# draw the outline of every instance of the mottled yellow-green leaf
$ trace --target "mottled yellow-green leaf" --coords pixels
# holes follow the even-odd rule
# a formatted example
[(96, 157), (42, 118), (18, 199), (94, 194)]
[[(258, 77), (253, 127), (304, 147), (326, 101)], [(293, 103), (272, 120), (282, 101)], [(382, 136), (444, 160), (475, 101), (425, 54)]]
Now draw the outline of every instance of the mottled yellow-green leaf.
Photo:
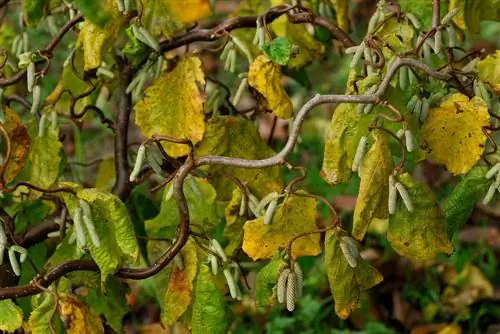
[(460, 29), (465, 30), (466, 28), (464, 15), (465, 1), (466, 0), (450, 0), (448, 8), (449, 12), (450, 11), (456, 8), (458, 8), (458, 13), (453, 17), (453, 21)]
[[(268, 158), (276, 154), (261, 138), (260, 135), (253, 122), (240, 117), (226, 116), (222, 116), (211, 119), (207, 125), (207, 130), (203, 139), (195, 150), (195, 156), (218, 155), (249, 159), (261, 159)], [(236, 186), (225, 176), (221, 175), (223, 172), (228, 173), (244, 182), (252, 193), (261, 198), (271, 192), (275, 191), (280, 192), (283, 186), (280, 176), (279, 167), (270, 167), (259, 169), (249, 169), (221, 166), (212, 165), (204, 167), (205, 171), (212, 175), (211, 181), (217, 191), (218, 199), (223, 200), (230, 200), (233, 190)]]
[(444, 164), (451, 173), (455, 175), (468, 172), (477, 162), (480, 158), (485, 148), (486, 137), (482, 131), (482, 127), (489, 125), (488, 105), (481, 99), (476, 96), (469, 101), (468, 97), (460, 93), (455, 93), (449, 97), (438, 107), (430, 109), (428, 116), (423, 125), (421, 131), (424, 142), (424, 147), (427, 151), (430, 157), (437, 162)]
[(226, 334), (231, 323), (231, 313), (227, 306), (224, 296), (217, 288), (212, 274), (208, 266), (203, 263), (200, 268), (196, 281), (192, 309), (192, 316), (191, 321), (193, 334)]
[[(288, 195), (281, 204), (278, 205), (273, 216), (272, 222), (268, 225), (264, 224), (264, 218), (262, 217), (256, 219), (245, 223), (244, 228), (243, 251), (254, 260), (271, 258), (278, 250), (286, 248), (291, 240), (296, 236), (305, 232), (309, 232), (317, 230), (316, 223), (316, 199), (294, 195)], [(300, 256), (313, 256), (318, 255), (321, 251), (319, 243), (319, 234), (311, 234), (302, 237), (293, 242), (291, 255), (294, 259)]]
[[(300, 69), (314, 60), (322, 57), (324, 53), (324, 45), (315, 39), (313, 37), (309, 32), (304, 24), (294, 24), (290, 23), (286, 16), (281, 16), (270, 25), (274, 33), (278, 36), (283, 36), (288, 38), (292, 44), (298, 46), (298, 53), (293, 57), (291, 57), (288, 63), (288, 67), (292, 69)], [(284, 3), (286, 1), (278, 0), (271, 0), (273, 7)]]
[(248, 74), (248, 81), (249, 85), (256, 89), (264, 97), (266, 108), (272, 111), (277, 116), (281, 118), (287, 119), (292, 116), (293, 108), (291, 101), (286, 92), (281, 82), (281, 78), (280, 67), (272, 62), (266, 55), (260, 55), (254, 60), (250, 66)]
[(18, 115), (12, 110), (6, 106), (2, 106), (4, 113), (4, 119), (3, 126), (8, 134), (11, 144), (11, 155), (4, 170), (4, 179), (5, 183), (10, 183), (17, 175), (23, 167), (25, 163), (25, 159), (28, 154), (30, 143), (28, 132)]
[(496, 21), (500, 20), (500, 0), (483, 0), (479, 1), (475, 0), (465, 0), (464, 15), (465, 21), (470, 32), (476, 34), (480, 32), (480, 25), (482, 21), (489, 20)]
[(198, 267), (198, 259), (196, 246), (193, 241), (188, 241), (188, 242), (181, 251), (184, 267), (182, 270), (177, 265), (173, 267), (165, 294), (163, 298), (161, 317), (162, 323), (166, 326), (170, 326), (176, 322), (186, 311), (191, 303), (193, 291), (193, 281), (196, 276)]
[(447, 229), (447, 221), (436, 200), (432, 192), (425, 184), (414, 182), (409, 174), (405, 173), (398, 177), (399, 180), (406, 188), (412, 201), (414, 209), (413, 212), (409, 212), (400, 197), (398, 200), (395, 213), (389, 217), (389, 226), (387, 237), (393, 249), (399, 254), (408, 258), (417, 263), (421, 263), (434, 258), (440, 253), (451, 254), (453, 247), (448, 238)]
[[(50, 122), (46, 122), (46, 127), (43, 136), (39, 136), (38, 129), (32, 126), (29, 129), (31, 140), (27, 163), (25, 165), (19, 177), (22, 180), (43, 189), (48, 189), (58, 180), (61, 160), (60, 152), (62, 145), (59, 139), (59, 128), (51, 126)], [(42, 195), (40, 192), (30, 190), (30, 198), (36, 198)]]
[[(233, 191), (233, 195), (230, 202), (227, 205), (225, 209), (226, 224), (224, 230), (223, 238), (229, 241), (225, 248), (225, 252), (230, 255), (237, 249), (240, 247), (243, 240), (243, 226), (246, 220), (246, 212), (243, 216), (239, 216), (240, 207), (243, 196), (243, 194), (239, 188), (235, 188)], [(247, 206), (248, 209), (248, 203)]]
[(84, 21), (83, 26), (79, 34), (78, 44), (83, 47), (84, 55), (85, 71), (93, 70), (100, 66), (104, 53), (112, 47), (121, 30), (128, 20), (127, 16), (119, 12), (115, 0), (106, 0), (109, 17), (104, 26), (102, 27), (88, 20)]
[(372, 220), (375, 218), (386, 219), (388, 214), (388, 176), (392, 173), (393, 167), (392, 155), (390, 149), (389, 144), (383, 132), (376, 130), (372, 132), (373, 143), (367, 153), (361, 165), (361, 182), (354, 212), (352, 235), (359, 240), (362, 240)]
[(376, 35), (380, 37), (388, 45), (383, 49), (384, 55), (389, 56), (395, 53), (399, 53), (406, 52), (412, 50), (414, 46), (413, 42), (414, 30), (411, 24), (407, 18), (403, 18), (400, 22), (395, 16), (386, 21), (381, 28), (377, 30)]
[(500, 95), (500, 50), (496, 50), (496, 53), (488, 56), (477, 64), (477, 69), (480, 80), (490, 85), (490, 86), (496, 95)]
[[(204, 84), (205, 80), (200, 59), (194, 56), (188, 56), (180, 61), (171, 72), (165, 72), (146, 89), (144, 98), (135, 105), (136, 122), (144, 136), (150, 137), (154, 134), (166, 135), (181, 139), (189, 139), (194, 145), (202, 140), (205, 130), (203, 104), (204, 100), (197, 84)], [(189, 146), (163, 142), (164, 147), (169, 155), (176, 157), (186, 155), (189, 151)]]
[(9, 299), (0, 301), (0, 331), (13, 332), (17, 329), (22, 326), (23, 320), (23, 313), (20, 307), (14, 304), (12, 300)]
[(105, 284), (108, 277), (116, 272), (116, 271), (123, 263), (134, 263), (138, 260), (139, 254), (139, 249), (132, 223), (130, 219), (126, 208), (119, 198), (112, 194), (99, 189), (93, 188), (83, 189), (76, 185), (69, 183), (60, 183), (59, 187), (72, 187), (77, 193), (77, 197), (68, 193), (61, 193), (72, 219), (76, 209), (79, 205), (79, 198), (87, 201), (91, 208), (93, 220), (96, 232), (100, 240), (100, 247), (95, 246), (87, 232), (85, 231), (88, 248), (92, 257), (99, 267), (101, 274), (101, 285), (103, 290), (105, 290)]
[(344, 31), (347, 32), (349, 31), (349, 2), (346, 0), (330, 0), (330, 1), (334, 8), (336, 13), (336, 16), (337, 26)]
[(277, 302), (276, 297), (276, 286), (278, 279), (279, 274), (283, 268), (287, 266), (286, 262), (279, 258), (272, 260), (257, 273), (255, 284), (255, 296), (256, 306), (261, 308), (274, 306)]
[(49, 334), (51, 333), (49, 325), (52, 313), (54, 309), (55, 302), (54, 295), (50, 293), (42, 293), (31, 297), (31, 303), (32, 311), (29, 317), (28, 323), (33, 334)]
[[(214, 227), (218, 223), (218, 219), (216, 215), (214, 202), (217, 195), (215, 189), (206, 179), (193, 177), (190, 177), (185, 180), (184, 187), (184, 193), (189, 210), (190, 220), (190, 224), (195, 224), (205, 229), (209, 229)], [(154, 218), (145, 222), (146, 230), (149, 236), (167, 238), (171, 239), (175, 236), (180, 220), (177, 203), (174, 197), (168, 198), (169, 188), (173, 186), (170, 184), (165, 187), (159, 214)]]
[(104, 328), (102, 322), (98, 313), (81, 301), (74, 297), (66, 294), (59, 295), (59, 312), (62, 317), (66, 317), (68, 319), (69, 327), (66, 332), (69, 334), (73, 334), (90, 333), (95, 334), (104, 333)]
[(344, 234), (345, 232), (335, 230), (326, 232), (325, 241), (325, 266), (330, 284), (331, 291), (335, 302), (335, 313), (342, 319), (346, 319), (352, 311), (360, 306), (360, 299), (363, 292), (368, 289), (380, 283), (383, 279), (382, 275), (366, 261), (359, 257), (355, 268), (352, 268), (347, 261), (341, 250), (337, 233)]
[(160, 0), (149, 0), (142, 3), (143, 9), (143, 14), (142, 21), (148, 29), (154, 36), (158, 37), (162, 36), (170, 40), (177, 31), (195, 22), (204, 18), (210, 14), (209, 0), (190, 0), (182, 1)]
[(23, 12), (24, 18), (29, 27), (35, 27), (39, 23), (42, 18), (44, 14), (44, 8), (48, 0), (23, 0), (22, 2), (23, 8)]
[(115, 162), (114, 158), (108, 158), (100, 162), (99, 165), (96, 178), (95, 187), (98, 188), (109, 191), (111, 190), (115, 182), (116, 175), (115, 166)]

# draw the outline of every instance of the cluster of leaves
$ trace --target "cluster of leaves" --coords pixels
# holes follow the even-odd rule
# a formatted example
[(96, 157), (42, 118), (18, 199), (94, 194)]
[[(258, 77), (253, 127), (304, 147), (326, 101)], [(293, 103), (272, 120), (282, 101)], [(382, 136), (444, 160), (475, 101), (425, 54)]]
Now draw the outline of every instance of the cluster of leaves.
[[(151, 289), (161, 307), (161, 321), (164, 326), (184, 325), (194, 333), (226, 333), (232, 325), (231, 305), (250, 302), (245, 264), (258, 269), (253, 285), (255, 308), (260, 311), (277, 306), (277, 281), (284, 270), (296, 269), (299, 258), (321, 256), (338, 318), (345, 319), (361, 305), (363, 293), (385, 279), (372, 263), (359, 254), (369, 230), (379, 226), (393, 250), (419, 267), (432, 264), (441, 252), (449, 256), (453, 251), (452, 241), (478, 201), (493, 196), (500, 185), (500, 156), (496, 151), (500, 87), (500, 51), (490, 54), (464, 51), (482, 20), (498, 19), (500, 6), (496, 0), (443, 2), (438, 22), (432, 22), (432, 1), (416, 5), (412, 1), (380, 2), (359, 45), (353, 46), (348, 36), (342, 50), (353, 54), (343, 101), (335, 94), (329, 102), (339, 102), (327, 130), (321, 176), (334, 188), (359, 176), (360, 182), (351, 229), (344, 227), (333, 206), (321, 196), (298, 189), (307, 171), (285, 184), (282, 164), (295, 173), (296, 169), (263, 140), (257, 127), (266, 114), (281, 120), (290, 120), (290, 134), (283, 152), (288, 153), (297, 142), (304, 118), (313, 106), (294, 112), (294, 101), (282, 83), (291, 78), (301, 84), (306, 67), (333, 52), (332, 31), (349, 29), (348, 1), (303, 1), (299, 7), (282, 0), (242, 1), (226, 23), (246, 17), (244, 23), (207, 30), (192, 28), (193, 23), (210, 16), (214, 9), (207, 0), (171, 1), (86, 1), (26, 0), (1, 24), (2, 80), (27, 72), (27, 79), (3, 84), (1, 111), (0, 228), (6, 236), (1, 249), (10, 245), (27, 246), (29, 261), (24, 262), (17, 278), (12, 260), (0, 262), (0, 331), (13, 331), (21, 327), (34, 333), (59, 332), (64, 327), (68, 332), (104, 333), (106, 326), (121, 333), (123, 316), (129, 311), (126, 301), (129, 286), (118, 278), (135, 271), (143, 273), (141, 287)], [(97, 179), (90, 181), (73, 163), (84, 163), (81, 132), (96, 130), (101, 138), (113, 138), (115, 157), (106, 159), (101, 151)], [(431, 188), (412, 173), (427, 157), (462, 178), (442, 206)], [(76, 32), (61, 70), (55, 73), (58, 83), (49, 82), (53, 48), (40, 45), (32, 38), (43, 28), (59, 44), (69, 21)], [(185, 51), (168, 46), (225, 38), (219, 68), (229, 82), (236, 83), (234, 90), (207, 75), (211, 57), (194, 47)], [(134, 146), (127, 146), (128, 116), (133, 113), (133, 122), (145, 141), (140, 145), (133, 169), (127, 169)], [(450, 286), (465, 278), (482, 276), (476, 267), (469, 265), (448, 277)], [(34, 244), (24, 245), (26, 230), (48, 225)], [(30, 298), (6, 299), (5, 294), (27, 283)], [(320, 202), (330, 208), (331, 224), (317, 220)], [(31, 114), (9, 105), (16, 98), (31, 108)], [(85, 229), (80, 229), (82, 203), (89, 206)], [(295, 301), (301, 294), (294, 284), (286, 297)], [(255, 106), (250, 110), (238, 110), (249, 98)], [(74, 138), (74, 149), (64, 138), (69, 130)], [(50, 280), (55, 271), (75, 267)], [(33, 85), (43, 88), (42, 94), (31, 93)], [(162, 191), (155, 199), (150, 184)], [(491, 288), (476, 298), (492, 297)]]

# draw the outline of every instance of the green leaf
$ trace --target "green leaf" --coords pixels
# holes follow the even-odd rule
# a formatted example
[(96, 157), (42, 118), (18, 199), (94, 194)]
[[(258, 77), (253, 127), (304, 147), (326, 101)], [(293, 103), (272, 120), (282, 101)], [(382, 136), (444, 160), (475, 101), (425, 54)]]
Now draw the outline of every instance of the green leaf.
[(453, 248), (448, 238), (447, 229), (447, 221), (436, 200), (433, 193), (425, 184), (414, 182), (409, 174), (406, 173), (399, 176), (399, 180), (407, 189), (413, 204), (414, 209), (413, 212), (409, 212), (400, 198), (398, 201), (395, 214), (389, 216), (389, 226), (387, 237), (393, 248), (397, 253), (408, 258), (417, 263), (421, 263), (434, 258), (439, 253), (451, 254)]
[[(432, 1), (422, 1), (402, 0), (398, 0), (401, 7), (401, 11), (411, 13), (418, 17), (421, 21), (425, 29), (431, 26), (432, 16)], [(441, 14), (441, 18), (446, 11), (447, 6), (446, 1), (442, 0), (440, 2)]]
[(181, 270), (178, 266), (174, 266), (170, 275), (168, 286), (163, 297), (162, 305), (161, 320), (165, 326), (171, 326), (185, 313), (192, 301), (193, 289), (193, 282), (196, 276), (198, 268), (198, 263), (197, 248), (193, 241), (189, 241), (182, 250), (180, 256), (182, 257), (184, 268)]
[(22, 326), (23, 319), (23, 315), (22, 311), (12, 300), (8, 299), (9, 300), (4, 300), (0, 301), (0, 331), (12, 332)]
[(60, 187), (73, 187), (77, 192), (77, 197), (68, 193), (63, 193), (62, 197), (73, 220), (75, 211), (79, 205), (79, 198), (87, 201), (91, 208), (94, 225), (100, 240), (100, 247), (96, 247), (92, 242), (86, 230), (85, 233), (88, 247), (92, 257), (99, 267), (101, 274), (101, 283), (103, 291), (105, 291), (105, 284), (108, 277), (116, 272), (116, 271), (123, 263), (134, 263), (138, 260), (139, 254), (139, 248), (135, 235), (134, 228), (130, 219), (126, 208), (119, 198), (114, 195), (98, 189), (93, 188), (83, 189), (70, 183), (61, 183)]
[(340, 247), (339, 235), (347, 235), (343, 230), (335, 230), (326, 232), (325, 241), (325, 257), (324, 261), (332, 293), (335, 303), (335, 313), (342, 319), (346, 319), (352, 311), (360, 306), (360, 299), (363, 292), (381, 282), (383, 278), (379, 272), (367, 262), (358, 256), (356, 268), (352, 268), (347, 261)]
[(484, 166), (475, 166), (463, 177), (459, 184), (455, 187), (445, 203), (443, 210), (448, 222), (448, 236), (452, 240), (456, 233), (470, 216), (478, 200), (484, 197), (493, 179), (489, 180), (485, 178), (488, 168)]
[(193, 334), (222, 334), (227, 332), (231, 323), (231, 313), (228, 309), (224, 296), (217, 288), (211, 272), (208, 266), (203, 264), (200, 268), (196, 281), (192, 311), (192, 316), (191, 321)]
[(376, 130), (371, 133), (374, 141), (361, 164), (361, 182), (354, 212), (352, 235), (359, 240), (362, 240), (370, 224), (374, 218), (386, 219), (388, 214), (388, 179), (393, 169), (392, 156), (389, 145), (385, 136), (381, 131)]
[[(274, 155), (275, 153), (261, 138), (259, 133), (252, 121), (244, 119), (240, 117), (226, 116), (222, 116), (211, 119), (208, 123), (206, 132), (203, 139), (195, 150), (196, 157), (208, 155), (219, 155), (249, 159), (263, 159)], [(228, 173), (244, 182), (248, 187), (251, 192), (260, 198), (274, 191), (280, 192), (283, 186), (280, 176), (279, 167), (271, 167), (259, 169), (249, 169), (213, 165), (202, 167), (206, 172), (212, 175), (212, 183), (217, 191), (218, 199), (223, 200), (230, 200), (235, 185), (225, 176), (221, 173)]]
[[(189, 139), (194, 145), (202, 140), (205, 130), (203, 103), (204, 99), (197, 85), (203, 85), (205, 81), (200, 59), (194, 56), (188, 56), (180, 61), (171, 72), (165, 72), (146, 89), (144, 98), (135, 105), (134, 110), (136, 116), (135, 120), (143, 135), (149, 137), (155, 134), (166, 135), (181, 139)], [(186, 155), (189, 151), (189, 146), (185, 145), (163, 142), (164, 147), (169, 155), (176, 157)]]
[(288, 39), (282, 36), (276, 38), (270, 42), (262, 46), (262, 49), (271, 61), (276, 64), (282, 65), (286, 65), (288, 62), (291, 54), (292, 46)]
[(52, 314), (54, 310), (55, 302), (54, 295), (50, 293), (40, 293), (42, 294), (34, 295), (31, 299), (32, 307), (33, 311), (31, 313), (28, 321), (30, 329), (33, 334), (50, 334), (51, 332), (49, 324), (51, 320)]
[[(183, 188), (189, 210), (190, 222), (200, 226), (205, 229), (213, 228), (218, 223), (218, 219), (216, 215), (214, 202), (216, 197), (216, 192), (212, 185), (205, 179), (193, 177), (190, 177), (185, 180)], [(160, 213), (154, 218), (145, 222), (146, 230), (149, 236), (174, 239), (180, 220), (177, 203), (174, 197), (168, 198), (170, 188), (173, 184), (169, 184), (164, 190), (163, 195), (163, 200), (161, 204)]]
[(272, 260), (264, 267), (259, 271), (256, 277), (255, 286), (255, 299), (257, 307), (271, 307), (275, 305), (277, 301), (276, 298), (276, 286), (279, 274), (283, 268), (287, 266), (286, 262), (279, 258)]
[(48, 0), (23, 0), (22, 4), (23, 6), (23, 13), (25, 20), (29, 27), (35, 27), (39, 23), (42, 18), (44, 14), (44, 8)]
[(471, 33), (476, 34), (480, 32), (480, 24), (482, 21), (489, 20), (497, 21), (500, 20), (500, 0), (484, 0), (480, 1), (472, 0), (466, 0), (465, 2), (464, 15), (465, 21), (468, 28)]
[(75, 2), (85, 18), (85, 19), (90, 21), (94, 24), (100, 27), (104, 27), (107, 22), (111, 19), (111, 15), (109, 12), (109, 5), (115, 1), (109, 0), (97, 1), (79, 0), (75, 0)]
[(84, 301), (94, 310), (99, 314), (102, 314), (106, 318), (106, 322), (112, 329), (118, 333), (122, 332), (123, 327), (122, 323), (123, 317), (129, 312), (126, 299), (126, 294), (129, 290), (126, 284), (123, 283), (115, 277), (109, 279), (107, 283), (106, 294), (104, 294), (99, 290), (89, 289), (87, 295), (83, 297)]
[[(254, 260), (270, 258), (280, 249), (286, 248), (291, 240), (298, 235), (317, 230), (316, 221), (316, 199), (297, 195), (287, 195), (283, 202), (277, 206), (270, 224), (264, 224), (264, 217), (260, 217), (245, 223), (244, 228), (243, 251)], [(313, 233), (302, 237), (294, 241), (292, 245), (291, 256), (295, 259), (300, 256), (313, 256), (318, 255), (321, 251), (319, 240), (319, 234)]]

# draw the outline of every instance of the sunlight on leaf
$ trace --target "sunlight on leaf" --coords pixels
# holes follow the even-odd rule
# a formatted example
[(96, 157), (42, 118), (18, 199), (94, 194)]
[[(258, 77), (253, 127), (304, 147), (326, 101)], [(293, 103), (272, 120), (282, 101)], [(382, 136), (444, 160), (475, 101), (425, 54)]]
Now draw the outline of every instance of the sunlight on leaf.
[(495, 94), (500, 95), (500, 50), (496, 50), (496, 53), (488, 56), (484, 59), (477, 63), (477, 67), (478, 73), (480, 80), (490, 85)]
[(217, 288), (211, 271), (207, 265), (202, 264), (196, 280), (196, 284), (193, 299), (191, 324), (192, 322), (192, 334), (203, 334), (207, 333), (212, 334), (227, 332), (231, 323), (231, 312), (228, 308), (223, 294)]
[(281, 83), (281, 78), (280, 67), (276, 65), (265, 55), (261, 55), (256, 58), (250, 66), (248, 74), (248, 81), (249, 85), (256, 89), (264, 97), (265, 103), (265, 107), (273, 112), (277, 116), (281, 118), (287, 119), (292, 116), (293, 108), (291, 101)]
[(94, 333), (96, 334), (104, 333), (103, 325), (99, 315), (97, 312), (73, 296), (62, 294), (59, 300), (59, 311), (61, 316), (66, 318), (70, 325), (66, 332), (69, 334)]
[(414, 182), (409, 174), (405, 173), (398, 177), (399, 181), (406, 187), (411, 198), (414, 208), (413, 212), (409, 212), (400, 197), (398, 200), (395, 214), (389, 216), (389, 226), (387, 238), (393, 248), (397, 253), (410, 259), (415, 262), (420, 263), (433, 259), (440, 253), (451, 254), (453, 247), (448, 238), (446, 218), (440, 208), (432, 192), (425, 184)]
[[(198, 143), (203, 137), (205, 129), (203, 105), (204, 99), (198, 88), (198, 84), (204, 84), (205, 80), (200, 59), (194, 56), (188, 56), (180, 61), (171, 72), (165, 72), (146, 89), (144, 98), (135, 105), (134, 110), (136, 114), (136, 122), (144, 136), (150, 137), (154, 134), (165, 135), (181, 139), (188, 139), (194, 144)], [(164, 142), (163, 146), (169, 155), (176, 157), (189, 153), (189, 146)]]
[[(244, 228), (243, 251), (254, 260), (270, 258), (280, 249), (284, 249), (293, 238), (301, 233), (314, 231), (317, 229), (316, 224), (316, 199), (294, 195), (288, 195), (282, 203), (278, 205), (274, 214), (272, 221), (269, 225), (264, 224), (264, 218), (262, 217), (256, 219), (245, 223)], [(292, 245), (292, 258), (295, 259), (300, 256), (311, 256), (318, 255), (321, 251), (319, 243), (319, 234), (308, 234), (294, 241)]]
[(11, 109), (5, 106), (2, 106), (4, 113), (5, 120), (3, 124), (4, 127), (9, 136), (11, 143), (11, 155), (5, 169), (4, 179), (5, 183), (9, 183), (14, 180), (14, 179), (23, 167), (25, 163), (25, 159), (28, 154), (30, 143), (28, 132), (18, 115)]
[[(249, 159), (263, 159), (273, 156), (275, 153), (261, 138), (259, 133), (253, 122), (240, 117), (228, 116), (220, 116), (210, 120), (207, 125), (207, 130), (203, 139), (195, 149), (195, 156), (216, 155)], [(201, 167), (212, 176), (211, 180), (213, 185), (217, 191), (218, 199), (223, 200), (230, 200), (232, 196), (232, 191), (236, 186), (222, 173), (228, 173), (246, 183), (250, 191), (258, 197), (261, 198), (271, 192), (275, 191), (280, 192), (283, 185), (280, 176), (280, 170), (277, 166), (260, 169), (250, 169), (211, 165), (212, 166)]]
[(352, 311), (360, 306), (360, 299), (363, 292), (368, 289), (380, 283), (384, 279), (378, 271), (362, 258), (358, 258), (356, 267), (352, 268), (347, 261), (340, 248), (340, 240), (336, 234), (338, 230), (326, 232), (325, 241), (325, 257), (324, 261), (332, 293), (335, 303), (335, 313), (342, 319), (346, 319)]
[(17, 329), (22, 326), (23, 320), (23, 312), (12, 300), (9, 299), (5, 300), (0, 300), (0, 331), (13, 332)]
[(197, 248), (193, 241), (188, 241), (188, 242), (181, 252), (184, 265), (184, 269), (180, 269), (177, 265), (173, 267), (165, 294), (163, 298), (161, 317), (161, 322), (166, 326), (171, 326), (185, 313), (191, 303), (193, 291), (193, 282), (197, 273), (198, 265)]
[(352, 235), (359, 240), (362, 240), (372, 220), (375, 218), (386, 219), (388, 214), (388, 178), (393, 169), (392, 155), (387, 140), (382, 132), (378, 131), (372, 131), (372, 137), (374, 140), (361, 165), (361, 182), (354, 212)]
[(459, 93), (455, 93), (442, 102), (440, 106), (429, 110), (429, 114), (421, 129), (424, 140), (424, 147), (427, 151), (430, 157), (439, 163), (444, 164), (451, 173), (455, 175), (468, 172), (477, 162), (480, 158), (485, 148), (486, 137), (482, 131), (482, 127), (489, 125), (489, 120), (488, 107), (482, 99), (475, 97), (470, 100), (467, 96)]

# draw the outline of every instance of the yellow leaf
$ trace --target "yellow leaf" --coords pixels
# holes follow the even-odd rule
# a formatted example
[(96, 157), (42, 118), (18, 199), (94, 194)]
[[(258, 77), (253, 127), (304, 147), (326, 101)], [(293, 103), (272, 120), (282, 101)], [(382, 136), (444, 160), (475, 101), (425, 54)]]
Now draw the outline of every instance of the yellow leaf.
[(182, 250), (181, 254), (184, 266), (184, 269), (180, 269), (178, 266), (174, 266), (171, 272), (168, 286), (163, 297), (161, 320), (165, 326), (172, 326), (186, 311), (191, 303), (193, 291), (193, 281), (196, 276), (198, 264), (197, 250), (195, 244), (191, 241), (189, 241)]
[[(198, 88), (197, 83), (204, 84), (205, 80), (200, 59), (194, 56), (188, 56), (180, 61), (171, 72), (165, 72), (146, 89), (144, 98), (135, 105), (136, 122), (145, 137), (150, 137), (154, 134), (165, 135), (181, 139), (188, 139), (194, 144), (198, 143), (203, 137), (205, 130), (203, 104), (204, 100)], [(163, 142), (163, 146), (169, 155), (176, 157), (186, 155), (189, 151), (189, 146)]]
[(438, 332), (437, 334), (460, 334), (462, 333), (461, 328), (458, 324), (450, 324), (452, 325), (447, 325)]
[(485, 146), (486, 137), (482, 131), (482, 127), (489, 125), (489, 121), (488, 106), (481, 98), (475, 97), (469, 101), (468, 97), (460, 93), (456, 93), (452, 95), (438, 107), (429, 110), (429, 114), (421, 129), (421, 133), (424, 140), (424, 149), (426, 149), (430, 157), (439, 163), (444, 164), (451, 173), (455, 175), (468, 172), (477, 162), (480, 158), (484, 150)]
[(3, 125), (9, 137), (11, 144), (11, 154), (4, 171), (4, 179), (5, 183), (9, 183), (14, 180), (14, 179), (23, 167), (29, 150), (30, 142), (27, 130), (17, 113), (6, 106), (1, 106), (4, 111), (4, 117), (5, 119)]
[[(261, 217), (251, 221), (247, 221), (244, 226), (243, 250), (254, 260), (271, 258), (278, 250), (286, 248), (291, 239), (302, 233), (316, 231), (316, 200), (311, 198), (294, 195), (289, 195), (285, 199), (277, 208), (273, 216), (272, 222), (268, 225), (264, 224), (264, 219)], [(321, 250), (319, 243), (319, 234), (311, 234), (300, 238), (293, 242), (292, 247), (292, 256), (294, 259), (300, 256), (313, 256), (319, 254)]]
[(482, 81), (488, 83), (496, 94), (499, 95), (500, 93), (500, 50), (496, 50), (496, 53), (488, 56), (477, 64), (477, 68), (479, 77)]
[(387, 237), (392, 247), (397, 253), (410, 259), (415, 262), (420, 263), (433, 259), (439, 253), (451, 254), (453, 247), (448, 238), (447, 229), (447, 221), (436, 200), (431, 190), (424, 183), (415, 183), (409, 174), (406, 173), (399, 176), (398, 180), (406, 187), (414, 207), (413, 212), (408, 211), (401, 198), (398, 201), (395, 213), (389, 217), (389, 226)]
[(184, 0), (182, 1), (167, 1), (168, 8), (170, 9), (171, 13), (176, 19), (182, 23), (191, 23), (199, 20), (209, 15), (210, 15), (210, 5), (208, 0)]
[(70, 328), (67, 328), (67, 333), (72, 334), (92, 333), (95, 334), (104, 333), (103, 325), (99, 315), (91, 308), (90, 308), (85, 304), (74, 297), (64, 294), (60, 295), (59, 304), (59, 312), (61, 316), (66, 318)]
[(107, 158), (100, 162), (97, 173), (95, 185), (95, 188), (99, 188), (107, 191), (111, 190), (115, 182), (116, 175), (115, 168), (115, 162), (114, 158)]
[(243, 239), (243, 225), (246, 219), (246, 213), (242, 216), (239, 215), (240, 208), (241, 202), (243, 195), (239, 188), (235, 188), (231, 200), (226, 207), (225, 211), (226, 223), (224, 230), (224, 238), (229, 241), (225, 248), (225, 252), (228, 254), (233, 254), (234, 251), (240, 247)]
[(254, 60), (250, 66), (248, 74), (248, 83), (260, 93), (264, 97), (266, 108), (272, 111), (277, 116), (281, 118), (287, 119), (292, 116), (293, 109), (291, 101), (281, 83), (281, 78), (280, 67), (272, 62), (266, 55), (260, 55)]
[(464, 16), (465, 0), (450, 0), (448, 8), (449, 11), (453, 10), (454, 8), (458, 8), (458, 14), (453, 17), (453, 21), (460, 29), (465, 30), (466, 28), (465, 20)]
[(343, 30), (343, 31), (348, 32), (349, 28), (349, 5), (347, 0), (330, 0), (335, 10), (336, 14), (336, 18), (338, 27)]
[[(291, 44), (298, 46), (298, 51), (293, 58), (291, 56), (287, 66), (291, 69), (300, 69), (314, 60), (322, 57), (325, 49), (324, 45), (315, 39), (313, 37), (309, 32), (305, 24), (294, 24), (290, 22), (286, 16), (281, 16), (271, 24), (271, 28), (276, 35), (286, 37), (290, 40)], [(285, 1), (279, 0), (271, 0), (272, 6), (276, 6), (285, 3)]]
[[(211, 119), (207, 125), (207, 130), (203, 139), (195, 150), (195, 156), (216, 155), (249, 159), (262, 159), (270, 157), (276, 153), (261, 139), (260, 135), (253, 122), (240, 117), (224, 116)], [(277, 166), (260, 169), (236, 168), (232, 167), (211, 165), (204, 167), (205, 171), (212, 175), (211, 180), (211, 184), (216, 188), (218, 199), (223, 200), (230, 200), (235, 185), (222, 173), (228, 173), (246, 183), (251, 192), (260, 198), (274, 191), (280, 192), (283, 186), (280, 176), (280, 172)]]
[(384, 48), (383, 47), (383, 52), (386, 57), (390, 57), (392, 54), (406, 52), (413, 49), (413, 42), (414, 30), (412, 26), (409, 22), (407, 18), (400, 20), (395, 17), (391, 17), (393, 18), (388, 19), (378, 31), (377, 29), (376, 35), (380, 37), (386, 44)]
[(119, 34), (120, 30), (128, 20), (127, 16), (122, 14), (118, 9), (115, 0), (104, 0), (108, 2), (107, 6), (110, 17), (103, 28), (88, 20), (84, 21), (83, 26), (79, 34), (78, 45), (82, 46), (84, 51), (84, 67), (85, 71), (93, 70), (100, 66), (104, 53), (113, 45)]
[(347, 261), (340, 247), (339, 235), (347, 235), (343, 230), (335, 230), (326, 232), (325, 241), (325, 257), (324, 261), (332, 293), (335, 303), (335, 313), (342, 319), (346, 319), (353, 310), (359, 307), (360, 303), (360, 297), (364, 291), (380, 283), (383, 279), (382, 275), (373, 267), (367, 262), (358, 256), (356, 268), (352, 268)]
[(5, 300), (0, 300), (0, 331), (13, 332), (17, 329), (22, 326), (23, 320), (23, 312), (20, 307), (18, 307), (12, 300), (9, 299)]
[(372, 220), (375, 218), (386, 219), (388, 214), (388, 176), (392, 173), (393, 167), (392, 156), (389, 145), (383, 133), (376, 130), (371, 133), (374, 141), (362, 163), (361, 168), (361, 182), (354, 212), (352, 235), (359, 240), (362, 240)]

